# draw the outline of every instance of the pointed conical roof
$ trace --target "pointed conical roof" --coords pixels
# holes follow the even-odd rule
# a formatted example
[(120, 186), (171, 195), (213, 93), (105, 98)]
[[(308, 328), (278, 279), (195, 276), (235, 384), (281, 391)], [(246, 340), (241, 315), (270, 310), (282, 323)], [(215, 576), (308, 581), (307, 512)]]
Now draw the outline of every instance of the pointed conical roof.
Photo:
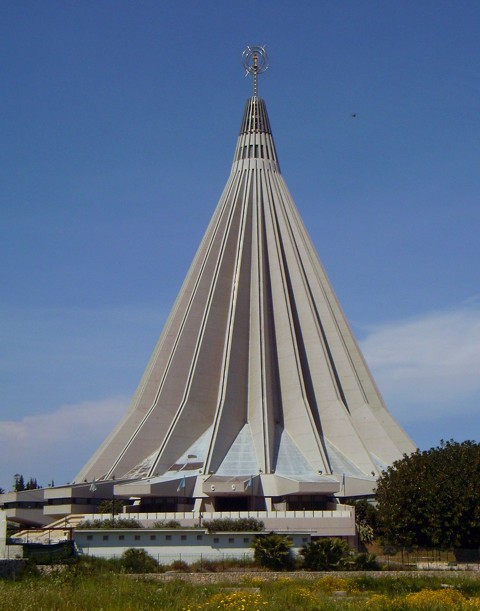
[(215, 486), (205, 487), (206, 474), (210, 482), (239, 478), (246, 490), (253, 474), (261, 474), (263, 494), (271, 496), (292, 492), (335, 493), (346, 476), (359, 484), (349, 493), (368, 494), (382, 468), (416, 448), (386, 409), (281, 174), (265, 102), (256, 96), (247, 100), (230, 175), (222, 195), (131, 404), (124, 418), (77, 476), (76, 481), (110, 478), (167, 482), (190, 475), (189, 495), (213, 493)]

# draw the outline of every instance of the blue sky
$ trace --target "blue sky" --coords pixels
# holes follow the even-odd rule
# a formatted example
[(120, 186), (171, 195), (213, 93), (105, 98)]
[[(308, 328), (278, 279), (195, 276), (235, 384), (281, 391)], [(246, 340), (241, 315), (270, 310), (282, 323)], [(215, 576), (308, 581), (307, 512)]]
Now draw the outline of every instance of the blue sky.
[(390, 410), (422, 449), (437, 445), (440, 439), (479, 439), (480, 366), (479, 231), (480, 172), (480, 3), (465, 1), (296, 1), (158, 1), (32, 2), (3, 2), (0, 35), (0, 184), (0, 486), (10, 489), (14, 473), (36, 476), (42, 484), (69, 482), (127, 407), (228, 176), (245, 101), (252, 91), (241, 65), (241, 52), (247, 44), (266, 44), (272, 66), (260, 80), (260, 95), (266, 99), (283, 174)]

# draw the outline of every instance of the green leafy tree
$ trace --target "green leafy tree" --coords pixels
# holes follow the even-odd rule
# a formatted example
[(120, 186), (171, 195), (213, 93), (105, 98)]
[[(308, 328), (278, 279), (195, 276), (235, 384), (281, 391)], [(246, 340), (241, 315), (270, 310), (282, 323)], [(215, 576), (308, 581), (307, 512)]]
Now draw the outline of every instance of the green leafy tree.
[(372, 543), (375, 537), (377, 529), (377, 508), (371, 503), (364, 499), (347, 499), (345, 504), (355, 506), (355, 517), (357, 532), (361, 543), (366, 544)]
[(293, 566), (293, 559), (291, 553), (292, 542), (287, 536), (272, 533), (257, 536), (251, 546), (254, 550), (254, 556), (255, 562), (264, 567), (273, 570), (287, 570)]
[(346, 499), (345, 504), (350, 505), (355, 507), (355, 515), (357, 523), (361, 523), (369, 525), (375, 532), (377, 526), (377, 513), (378, 511), (375, 505), (374, 505), (369, 501), (365, 499), (361, 499), (349, 498), (351, 499)]
[(25, 490), (30, 490), (39, 489), (40, 487), (38, 483), (36, 478), (30, 477), (28, 481), (25, 485)]
[(18, 473), (14, 475), (14, 491), (17, 492), (23, 491), (25, 490), (25, 486), (24, 479), (23, 475)]
[(346, 541), (336, 538), (323, 538), (311, 542), (302, 548), (300, 553), (304, 558), (303, 568), (313, 571), (327, 571), (340, 570), (345, 567), (351, 555), (351, 551)]
[(384, 540), (387, 544), (408, 547), (412, 546), (448, 548), (478, 548), (480, 543), (480, 444), (470, 441), (458, 443), (451, 440), (447, 442), (441, 441), (440, 446), (426, 451), (418, 451), (396, 462), (384, 472), (379, 480), (376, 495), (378, 506), (378, 524)]
[(114, 500), (102, 500), (98, 506), (98, 513), (111, 514), (113, 509), (113, 513), (117, 515), (123, 511), (124, 502), (118, 498)]
[(36, 478), (30, 477), (26, 484), (25, 482), (23, 474), (16, 473), (14, 476), (14, 484), (13, 488), (15, 492), (20, 492), (26, 490), (31, 490), (40, 488)]

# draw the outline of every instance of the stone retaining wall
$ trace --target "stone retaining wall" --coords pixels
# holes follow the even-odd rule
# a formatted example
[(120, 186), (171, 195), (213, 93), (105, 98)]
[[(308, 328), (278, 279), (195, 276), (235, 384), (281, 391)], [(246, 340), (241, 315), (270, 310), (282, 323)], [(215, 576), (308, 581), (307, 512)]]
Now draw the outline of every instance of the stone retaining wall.
[(130, 574), (129, 577), (133, 578), (152, 579), (164, 582), (178, 580), (186, 581), (195, 584), (241, 583), (248, 580), (255, 579), (267, 581), (274, 581), (280, 579), (296, 579), (313, 580), (328, 576), (347, 578), (353, 578), (366, 575), (372, 577), (385, 577), (393, 579), (400, 577), (425, 577), (425, 576), (464, 578), (480, 579), (480, 572), (476, 571), (378, 571), (361, 572), (359, 571), (351, 572), (253, 572), (249, 571), (243, 572), (199, 573), (184, 573), (171, 571), (173, 572), (138, 575)]

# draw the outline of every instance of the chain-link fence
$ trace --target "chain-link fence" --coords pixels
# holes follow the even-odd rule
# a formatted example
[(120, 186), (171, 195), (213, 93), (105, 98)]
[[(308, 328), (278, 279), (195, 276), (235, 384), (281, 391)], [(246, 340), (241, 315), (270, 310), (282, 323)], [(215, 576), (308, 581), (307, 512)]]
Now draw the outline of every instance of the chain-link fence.
[(480, 570), (480, 549), (467, 549), (459, 548), (454, 550), (426, 549), (399, 548), (392, 546), (386, 546), (377, 552), (377, 560), (388, 569), (394, 570), (400, 568), (422, 570)]

